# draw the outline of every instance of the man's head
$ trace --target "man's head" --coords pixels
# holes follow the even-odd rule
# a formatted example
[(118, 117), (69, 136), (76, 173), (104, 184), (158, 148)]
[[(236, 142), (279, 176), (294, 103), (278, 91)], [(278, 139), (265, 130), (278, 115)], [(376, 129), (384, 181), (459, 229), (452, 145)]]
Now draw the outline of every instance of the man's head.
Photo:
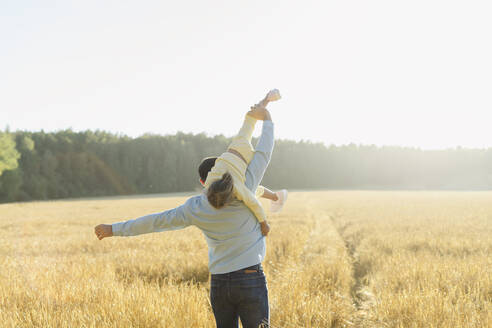
[(199, 166), (198, 171), (200, 177), (200, 181), (203, 185), (207, 179), (208, 173), (212, 168), (215, 164), (217, 157), (208, 157), (203, 159)]

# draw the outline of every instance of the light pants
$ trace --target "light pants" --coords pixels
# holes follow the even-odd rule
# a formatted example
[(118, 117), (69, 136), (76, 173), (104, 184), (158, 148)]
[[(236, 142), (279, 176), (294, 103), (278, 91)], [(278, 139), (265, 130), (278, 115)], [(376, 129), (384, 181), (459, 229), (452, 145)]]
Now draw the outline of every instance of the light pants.
[(254, 149), (251, 143), (252, 135), (257, 120), (247, 114), (239, 133), (233, 139), (229, 147), (241, 154), (245, 161), (233, 153), (227, 152), (223, 153), (216, 161), (214, 166), (209, 173), (205, 182), (206, 189), (214, 182), (221, 179), (224, 173), (229, 172), (233, 180), (233, 191), (237, 199), (242, 200), (255, 215), (259, 222), (263, 222), (266, 218), (266, 214), (257, 198), (262, 196), (264, 192), (264, 187), (259, 186), (254, 195), (245, 185), (245, 174), (247, 167), (254, 155)]

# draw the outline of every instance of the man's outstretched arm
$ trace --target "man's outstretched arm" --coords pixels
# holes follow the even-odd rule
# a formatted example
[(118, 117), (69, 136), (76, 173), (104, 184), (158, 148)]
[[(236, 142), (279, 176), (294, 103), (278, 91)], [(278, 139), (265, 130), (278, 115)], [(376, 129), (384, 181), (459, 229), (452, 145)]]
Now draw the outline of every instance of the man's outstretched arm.
[(109, 225), (105, 224), (101, 224), (95, 227), (95, 234), (100, 240), (106, 237), (119, 236), (133, 236), (148, 233), (182, 229), (192, 224), (191, 222), (185, 213), (186, 213), (185, 209), (186, 203), (176, 208), (158, 213), (146, 215), (136, 219), (123, 222), (116, 223)]
[(256, 147), (254, 155), (245, 173), (246, 179), (245, 183), (246, 187), (252, 191), (255, 191), (262, 179), (270, 161), (274, 146), (274, 126), (269, 112), (265, 110), (266, 111), (263, 123), (262, 133)]

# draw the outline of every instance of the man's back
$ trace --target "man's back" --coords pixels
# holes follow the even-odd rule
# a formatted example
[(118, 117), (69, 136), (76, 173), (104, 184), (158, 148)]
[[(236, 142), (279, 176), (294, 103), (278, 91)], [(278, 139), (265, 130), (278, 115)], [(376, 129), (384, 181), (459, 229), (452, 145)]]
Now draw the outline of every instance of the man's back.
[(266, 246), (265, 239), (261, 232), (260, 225), (251, 211), (245, 206), (243, 202), (236, 201), (220, 209), (216, 209), (210, 205), (205, 194), (203, 193), (189, 199), (183, 206), (184, 215), (190, 220), (189, 224), (196, 226), (204, 233), (209, 249), (209, 269), (212, 274), (226, 273), (238, 270), (242, 268), (257, 264), (262, 262), (265, 256)]

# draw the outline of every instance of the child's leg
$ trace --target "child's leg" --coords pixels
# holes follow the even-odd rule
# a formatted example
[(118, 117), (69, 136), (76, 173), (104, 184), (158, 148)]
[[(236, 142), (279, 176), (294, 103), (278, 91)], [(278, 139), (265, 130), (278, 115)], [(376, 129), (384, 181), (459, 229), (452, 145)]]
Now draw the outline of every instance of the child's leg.
[(265, 189), (265, 187), (264, 187), (260, 185), (259, 185), (256, 190), (255, 192), (255, 196), (256, 198), (260, 198), (264, 195)]
[(268, 105), (268, 103), (272, 101), (276, 101), (280, 99), (281, 97), (279, 92), (278, 89), (271, 89), (267, 94), (255, 107), (264, 108)]
[[(257, 120), (253, 117), (249, 115), (246, 115), (244, 119), (243, 124), (240, 129), (238, 133), (234, 138), (233, 143), (235, 139), (236, 140), (239, 141), (243, 143), (247, 143), (251, 144), (252, 135), (254, 130), (255, 126)], [(229, 147), (232, 148), (234, 147)]]
[(238, 133), (233, 139), (228, 149), (231, 150), (231, 149), (239, 153), (244, 161), (245, 161), (247, 165), (251, 161), (254, 154), (254, 149), (251, 143), (252, 135), (257, 120), (249, 115), (246, 115), (242, 127)]
[(238, 152), (243, 158), (247, 164), (249, 164), (254, 154), (254, 149), (251, 143), (252, 136), (259, 113), (261, 118), (265, 110), (265, 106), (271, 101), (277, 100), (279, 96), (278, 90), (274, 89), (267, 94), (257, 105), (253, 106), (249, 112), (247, 113), (242, 126), (238, 133), (234, 138), (229, 148), (234, 150)]
[[(251, 144), (252, 135), (257, 119), (255, 112), (263, 110), (270, 100), (269, 101), (268, 95), (263, 99), (256, 105), (251, 107), (251, 110), (247, 113), (242, 126), (236, 137), (234, 139), (245, 141)], [(233, 146), (229, 148), (234, 148)]]
[(266, 107), (268, 104), (270, 100), (268, 99), (268, 95), (264, 97), (256, 106), (252, 107), (252, 110), (254, 110), (253, 108), (257, 107), (262, 108), (266, 108)]
[(273, 201), (278, 201), (279, 198), (278, 197), (277, 193), (273, 192), (267, 188), (262, 186), (259, 186), (259, 188), (261, 187), (263, 188), (263, 192), (260, 196), (264, 198), (269, 199)]

